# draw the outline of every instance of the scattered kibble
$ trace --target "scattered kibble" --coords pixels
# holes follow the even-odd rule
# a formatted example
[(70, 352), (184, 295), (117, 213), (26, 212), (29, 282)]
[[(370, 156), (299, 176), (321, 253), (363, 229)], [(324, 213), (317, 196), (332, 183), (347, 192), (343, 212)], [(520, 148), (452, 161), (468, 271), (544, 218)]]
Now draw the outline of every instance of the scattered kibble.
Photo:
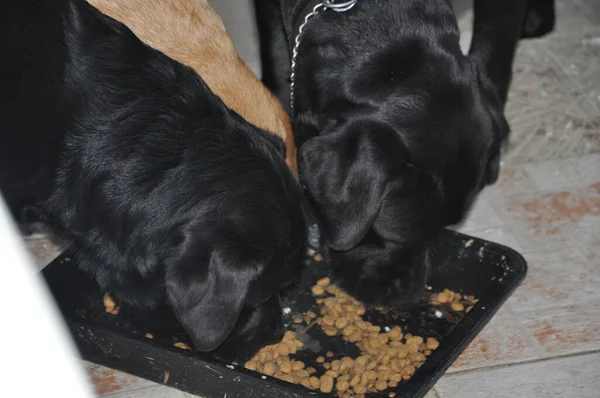
[(119, 313), (119, 308), (116, 303), (112, 298), (109, 293), (105, 293), (105, 294), (103, 298), (103, 302), (105, 307), (105, 311), (113, 315), (118, 315)]
[[(330, 278), (321, 278), (311, 289), (319, 308), (318, 312), (308, 311), (302, 316), (293, 316), (293, 323), (304, 323), (320, 328), (327, 336), (340, 338), (356, 345), (360, 352), (356, 358), (348, 357), (336, 358), (333, 352), (329, 351), (315, 359), (315, 367), (307, 367), (304, 362), (295, 360), (292, 356), (303, 345), (294, 331), (287, 331), (280, 343), (264, 347), (249, 361), (245, 364), (246, 368), (292, 383), (299, 384), (307, 388), (325, 393), (335, 392), (339, 398), (363, 398), (364, 394), (381, 392), (396, 387), (403, 381), (410, 379), (440, 344), (436, 338), (419, 336), (404, 332), (400, 327), (394, 326), (382, 328), (363, 319), (366, 309), (361, 303), (331, 283)], [(469, 311), (477, 301), (474, 296), (465, 296), (447, 289), (437, 294), (432, 294), (432, 304), (444, 306), (456, 312)], [(391, 392), (387, 397), (395, 397), (397, 393)]]
[(191, 350), (191, 347), (185, 343), (181, 342), (177, 342), (174, 344), (174, 348), (175, 347), (186, 350)]
[(325, 293), (325, 291), (323, 287), (318, 285), (314, 285), (316, 286), (313, 286), (312, 291), (313, 294), (319, 296), (317, 295), (321, 295)]
[[(473, 295), (462, 295), (459, 293), (454, 292), (448, 289), (444, 289), (444, 290), (436, 295), (432, 295), (431, 302), (434, 306), (449, 305), (450, 309), (455, 312), (470, 312), (475, 304), (479, 301)], [(437, 311), (435, 316), (441, 317), (441, 311), (439, 316), (438, 316)]]
[(145, 336), (147, 339), (152, 339), (154, 338), (153, 334), (149, 333), (146, 333)]

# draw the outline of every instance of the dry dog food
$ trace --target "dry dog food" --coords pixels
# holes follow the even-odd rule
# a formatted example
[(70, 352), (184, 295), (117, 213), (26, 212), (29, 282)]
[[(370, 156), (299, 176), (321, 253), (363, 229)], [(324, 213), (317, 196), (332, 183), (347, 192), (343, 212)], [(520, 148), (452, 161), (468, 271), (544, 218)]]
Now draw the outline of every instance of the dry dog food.
[(460, 312), (464, 311), (468, 313), (478, 301), (474, 296), (470, 295), (461, 295), (460, 293), (456, 293), (448, 289), (445, 289), (437, 295), (433, 295), (431, 299), (431, 303), (436, 306), (445, 305), (450, 307), (450, 309), (456, 312)]
[(105, 311), (113, 315), (118, 315), (119, 313), (119, 308), (116, 304), (114, 300), (112, 298), (109, 293), (105, 293), (104, 297), (103, 298), (103, 302), (105, 307)]
[[(320, 327), (327, 336), (341, 338), (356, 345), (361, 354), (354, 358), (346, 356), (337, 359), (331, 351), (322, 356), (317, 357), (315, 367), (306, 364), (293, 358), (299, 348), (303, 348), (303, 343), (293, 331), (286, 331), (281, 342), (264, 347), (250, 360), (245, 364), (246, 369), (256, 371), (282, 380), (326, 393), (335, 392), (340, 398), (363, 397), (370, 392), (379, 392), (396, 387), (404, 380), (409, 380), (431, 353), (439, 347), (439, 343), (435, 338), (416, 336), (409, 333), (403, 333), (400, 327), (387, 328), (382, 332), (381, 328), (363, 319), (366, 309), (361, 303), (331, 283), (330, 278), (322, 278), (311, 288), (319, 307), (319, 315), (312, 311), (307, 311), (303, 316), (297, 315), (292, 319), (295, 324), (307, 323), (307, 327), (302, 333), (314, 326)], [(430, 302), (436, 306), (443, 306), (455, 312), (469, 312), (478, 301), (474, 296), (464, 295), (445, 289), (441, 293), (431, 295)], [(120, 309), (107, 292), (103, 300), (106, 312), (117, 315)], [(190, 351), (190, 346), (182, 342), (177, 342), (173, 346)], [(144, 336), (149, 339), (155, 338), (152, 334), (148, 333)], [(394, 397), (393, 391), (387, 396)], [(323, 369), (319, 371), (314, 367)]]
[[(337, 358), (330, 352), (316, 358), (317, 367), (322, 367), (322, 371), (318, 373), (314, 367), (305, 368), (305, 364), (290, 357), (303, 345), (294, 332), (287, 331), (281, 343), (263, 348), (256, 356), (245, 364), (246, 368), (293, 383), (300, 384), (307, 388), (327, 393), (334, 392), (340, 397), (363, 397), (366, 393), (383, 391), (397, 386), (402, 380), (408, 380), (439, 345), (436, 339), (406, 334), (398, 327), (383, 331), (377, 326), (363, 319), (366, 309), (361, 303), (331, 283), (330, 278), (323, 278), (313, 286), (312, 291), (320, 305), (319, 316), (312, 312), (307, 312), (303, 317), (297, 316), (292, 320), (296, 323), (308, 323), (307, 329), (314, 326), (320, 327), (327, 336), (340, 338), (353, 343), (360, 349), (360, 355), (354, 358), (348, 356)], [(476, 301), (471, 297), (464, 296), (447, 290), (433, 297), (438, 303), (461, 304), (464, 311), (466, 303), (473, 305)], [(390, 393), (390, 398), (396, 394)]]

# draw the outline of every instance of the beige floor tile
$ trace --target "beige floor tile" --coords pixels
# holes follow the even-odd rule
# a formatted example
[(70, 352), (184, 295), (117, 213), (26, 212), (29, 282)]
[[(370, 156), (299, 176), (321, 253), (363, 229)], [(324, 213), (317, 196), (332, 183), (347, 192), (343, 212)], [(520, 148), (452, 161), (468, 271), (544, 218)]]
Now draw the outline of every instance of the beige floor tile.
[(441, 398), (565, 398), (596, 398), (600, 389), (600, 379), (597, 374), (600, 367), (600, 354), (590, 354), (588, 355), (518, 365), (483, 371), (456, 375), (449, 375), (442, 378), (435, 386)]
[(525, 255), (529, 268), (527, 278), (509, 300), (510, 305), (514, 312), (522, 312), (574, 305), (600, 303), (600, 273), (596, 266), (591, 265), (578, 247), (567, 247), (555, 252), (543, 252), (529, 253)]
[(121, 393), (148, 387), (155, 386), (156, 384), (150, 381), (131, 375), (112, 369), (85, 361), (82, 361), (84, 366), (88, 373), (91, 382), (95, 389), (97, 395), (106, 395), (110, 394)]
[(499, 311), (496, 315), (461, 355), (449, 370), (448, 373), (452, 373), (480, 368), (521, 362), (537, 358), (537, 352), (514, 318), (513, 314), (505, 307)]
[(576, 94), (578, 90), (554, 59), (553, 54), (537, 41), (522, 42), (516, 58), (513, 81), (505, 113), (511, 125), (512, 132), (509, 151), (503, 158), (508, 165), (522, 164), (527, 162), (570, 157), (599, 150), (595, 137), (596, 126), (590, 125), (589, 100)]
[(467, 219), (461, 225), (454, 229), (467, 234), (472, 230), (502, 226), (504, 223), (497, 213), (484, 196), (482, 196), (477, 201), (473, 207)]
[(528, 333), (536, 339), (542, 350), (540, 354), (544, 356), (551, 356), (586, 352), (600, 349), (600, 303), (593, 304), (576, 304), (564, 307), (539, 310), (518, 314), (518, 320)]
[(535, 184), (525, 168), (522, 166), (516, 166), (512, 167), (503, 167), (501, 170), (498, 181), (493, 185), (486, 188), (481, 195), (489, 201), (492, 198), (501, 197), (509, 195), (528, 192), (532, 192), (536, 190)]
[(157, 385), (157, 386), (123, 392), (113, 394), (106, 396), (113, 398), (186, 398), (186, 394), (181, 391), (165, 386)]
[(492, 198), (492, 205), (499, 215), (505, 222), (508, 229), (515, 237), (523, 249), (527, 252), (548, 250), (556, 251), (559, 247), (581, 245), (586, 246), (600, 239), (600, 183), (574, 189), (552, 192), (517, 194), (505, 198), (501, 197)]
[(564, 188), (577, 187), (600, 183), (600, 154), (592, 154), (585, 156), (565, 159), (540, 162), (525, 165), (524, 167), (538, 189), (546, 191)]

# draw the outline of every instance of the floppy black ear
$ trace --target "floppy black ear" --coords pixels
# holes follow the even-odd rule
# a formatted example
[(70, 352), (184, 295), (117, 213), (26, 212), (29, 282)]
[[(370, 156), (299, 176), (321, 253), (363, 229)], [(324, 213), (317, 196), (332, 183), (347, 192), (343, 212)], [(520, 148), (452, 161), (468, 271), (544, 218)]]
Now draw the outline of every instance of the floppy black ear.
[[(185, 227), (173, 255), (169, 256), (165, 277), (166, 283), (167, 297), (179, 320), (194, 344), (196, 350), (206, 352), (214, 350), (222, 344), (234, 329), (241, 312), (250, 285), (259, 273), (261, 268), (242, 247), (244, 244), (242, 239), (232, 227), (218, 229), (213, 226), (193, 224)], [(221, 223), (218, 219), (214, 223)]]
[(309, 139), (300, 149), (299, 168), (301, 178), (308, 188), (310, 197), (315, 203), (324, 225), (330, 248), (341, 251), (349, 250), (360, 242), (375, 221), (386, 186), (386, 177), (381, 166), (384, 161), (375, 132), (362, 128), (356, 129), (340, 129), (335, 132)]

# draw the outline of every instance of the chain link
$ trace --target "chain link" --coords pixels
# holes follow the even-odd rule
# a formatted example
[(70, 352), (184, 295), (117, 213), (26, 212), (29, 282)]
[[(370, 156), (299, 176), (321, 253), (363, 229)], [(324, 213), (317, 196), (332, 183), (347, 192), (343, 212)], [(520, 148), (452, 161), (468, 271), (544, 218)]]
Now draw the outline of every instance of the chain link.
[(295, 77), (296, 61), (298, 54), (298, 50), (300, 43), (301, 34), (308, 21), (322, 11), (329, 9), (338, 12), (344, 12), (353, 8), (357, 2), (357, 0), (351, 0), (340, 3), (333, 3), (334, 0), (324, 0), (323, 2), (314, 6), (310, 13), (306, 15), (303, 22), (300, 26), (297, 34), (294, 40), (294, 44), (291, 63), (290, 86), (290, 105), (291, 117), (295, 116), (294, 101), (295, 103)]

